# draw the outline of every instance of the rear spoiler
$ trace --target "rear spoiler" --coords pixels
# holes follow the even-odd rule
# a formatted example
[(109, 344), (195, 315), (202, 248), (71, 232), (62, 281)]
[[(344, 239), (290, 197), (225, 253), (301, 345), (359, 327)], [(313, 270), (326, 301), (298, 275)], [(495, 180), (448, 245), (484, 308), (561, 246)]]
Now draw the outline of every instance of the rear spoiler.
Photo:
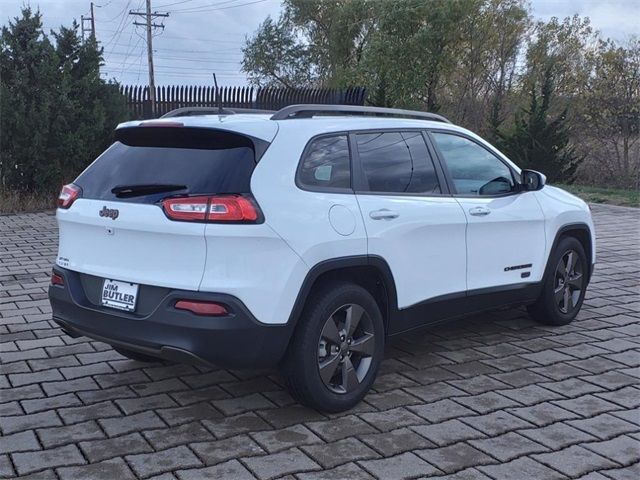
[(158, 121), (151, 120), (139, 123), (129, 122), (118, 126), (115, 131), (115, 140), (128, 146), (139, 147), (178, 148), (197, 149), (207, 149), (211, 150), (246, 147), (253, 148), (257, 164), (269, 146), (270, 142), (248, 135), (227, 130), (204, 127), (185, 126), (182, 122)]

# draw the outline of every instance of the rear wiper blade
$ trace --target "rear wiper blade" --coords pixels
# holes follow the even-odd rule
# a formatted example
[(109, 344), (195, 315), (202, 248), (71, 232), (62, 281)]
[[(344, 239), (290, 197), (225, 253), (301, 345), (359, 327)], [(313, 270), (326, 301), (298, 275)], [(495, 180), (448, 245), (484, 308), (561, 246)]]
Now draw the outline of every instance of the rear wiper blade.
[(111, 189), (111, 192), (119, 198), (123, 198), (139, 196), (157, 193), (170, 192), (180, 190), (184, 190), (188, 188), (186, 185), (172, 184), (139, 184), (135, 185), (119, 185)]

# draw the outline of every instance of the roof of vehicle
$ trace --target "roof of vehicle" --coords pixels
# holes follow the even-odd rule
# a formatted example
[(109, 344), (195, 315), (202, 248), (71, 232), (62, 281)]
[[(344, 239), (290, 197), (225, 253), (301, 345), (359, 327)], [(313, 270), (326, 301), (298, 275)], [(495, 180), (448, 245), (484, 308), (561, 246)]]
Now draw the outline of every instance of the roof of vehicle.
[(250, 114), (241, 113), (228, 115), (201, 115), (183, 116), (146, 120), (138, 120), (126, 122), (118, 125), (117, 129), (142, 126), (157, 127), (168, 126), (178, 123), (185, 127), (200, 128), (212, 128), (232, 131), (271, 142), (280, 129), (298, 129), (309, 137), (325, 133), (357, 130), (407, 128), (413, 129), (424, 128), (434, 128), (463, 131), (463, 129), (452, 124), (439, 121), (425, 120), (410, 118), (342, 115), (323, 115), (310, 118), (292, 118), (284, 120), (271, 120), (271, 114)]
[(195, 128), (209, 128), (233, 132), (272, 142), (280, 129), (293, 129), (308, 138), (327, 133), (364, 130), (391, 129), (433, 129), (448, 130), (463, 133), (475, 139), (508, 162), (516, 171), (520, 171), (519, 167), (493, 146), (476, 134), (452, 123), (440, 115), (423, 112), (373, 107), (334, 105), (291, 105), (276, 112), (245, 109), (224, 109), (222, 114), (217, 113), (218, 109), (210, 107), (185, 107), (171, 111), (159, 119), (130, 121), (119, 125), (117, 129), (142, 126), (159, 127), (176, 125)]

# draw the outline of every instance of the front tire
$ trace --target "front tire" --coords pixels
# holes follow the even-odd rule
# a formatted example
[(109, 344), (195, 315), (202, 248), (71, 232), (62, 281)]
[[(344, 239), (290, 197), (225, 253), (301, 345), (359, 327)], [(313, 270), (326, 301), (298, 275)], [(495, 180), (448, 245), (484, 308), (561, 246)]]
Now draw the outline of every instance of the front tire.
[(291, 394), (301, 403), (321, 411), (338, 412), (352, 408), (363, 398), (373, 383), (384, 353), (384, 326), (382, 316), (375, 300), (367, 290), (355, 284), (343, 282), (325, 283), (309, 300), (303, 312), (283, 366), (283, 372), (286, 384)]
[(535, 304), (527, 307), (532, 318), (540, 323), (551, 325), (567, 325), (576, 317), (583, 303), (587, 285), (589, 264), (582, 244), (575, 237), (563, 237), (550, 257), (550, 268), (545, 277), (542, 294)]

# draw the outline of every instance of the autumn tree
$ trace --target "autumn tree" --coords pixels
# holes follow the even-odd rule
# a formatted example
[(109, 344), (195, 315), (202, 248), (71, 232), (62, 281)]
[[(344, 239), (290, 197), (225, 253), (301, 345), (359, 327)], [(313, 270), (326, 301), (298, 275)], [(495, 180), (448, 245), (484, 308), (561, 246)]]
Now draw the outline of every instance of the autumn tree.
[(585, 179), (592, 183), (609, 183), (620, 187), (640, 189), (640, 39), (636, 37), (629, 40), (626, 45), (619, 45), (611, 41), (601, 41), (593, 58), (594, 66), (586, 86), (582, 105), (580, 123), (580, 139), (584, 150), (592, 160), (584, 168)]
[(507, 112), (507, 103), (515, 85), (517, 61), (523, 47), (531, 24), (528, 11), (521, 0), (472, 0), (464, 3), (463, 14), (455, 26), (458, 31), (455, 47), (452, 52), (457, 60), (456, 65), (447, 83), (448, 99), (445, 109), (458, 122), (474, 130), (493, 137), (506, 118)]
[(638, 96), (638, 39), (623, 47), (615, 42), (601, 39), (586, 17), (551, 18), (547, 21), (534, 21), (527, 0), (405, 0), (396, 2), (373, 0), (283, 0), (283, 14), (277, 20), (267, 19), (253, 37), (248, 39), (244, 51), (244, 68), (253, 83), (259, 85), (338, 87), (360, 85), (367, 87), (367, 102), (372, 105), (410, 108), (442, 113), (456, 123), (489, 138), (523, 166), (540, 169), (553, 181), (569, 181), (577, 177), (582, 181), (637, 188), (639, 181)]
[(372, 0), (348, 0), (343, 2), (311, 0), (284, 0), (282, 12), (278, 19), (267, 18), (261, 25), (255, 35), (247, 40), (243, 50), (244, 55), (243, 66), (253, 84), (291, 87), (315, 85), (333, 86), (350, 81), (352, 70), (359, 62), (368, 40), (368, 32), (373, 27)]

